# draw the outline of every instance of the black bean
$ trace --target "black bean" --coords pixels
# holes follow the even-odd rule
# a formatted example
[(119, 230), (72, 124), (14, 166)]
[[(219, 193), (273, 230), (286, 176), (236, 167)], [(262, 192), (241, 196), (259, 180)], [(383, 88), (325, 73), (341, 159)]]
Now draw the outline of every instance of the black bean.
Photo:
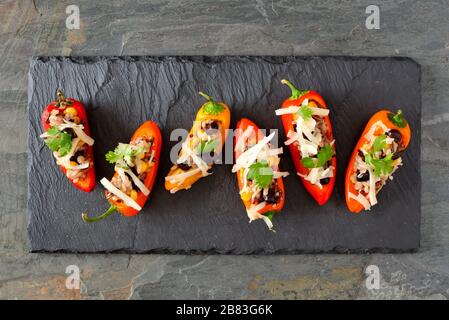
[(369, 173), (370, 172), (366, 171), (363, 173), (359, 173), (361, 172), (357, 171), (356, 178), (356, 180), (360, 182), (369, 181)]
[(394, 153), (392, 157), (392, 160), (395, 160), (401, 157), (405, 150), (406, 149), (401, 149), (403, 150), (399, 150), (395, 152)]
[(181, 164), (177, 164), (177, 165), (180, 169), (184, 171), (187, 171), (192, 167), (186, 163), (179, 163)]
[(70, 161), (75, 161), (76, 163), (78, 156), (85, 156), (84, 151), (85, 150), (78, 150), (70, 159)]
[(387, 132), (387, 134), (388, 136), (394, 139), (395, 142), (399, 145), (403, 144), (402, 143), (402, 134), (396, 129), (392, 129)]
[(265, 196), (263, 193), (263, 191), (260, 195), (258, 200), (261, 202), (266, 202), (269, 204), (276, 204), (279, 200), (281, 196), (281, 192), (280, 191), (275, 183), (274, 183), (270, 185), (268, 192)]
[(358, 151), (358, 155), (362, 158), (363, 161), (365, 158), (365, 156), (362, 150), (359, 149)]
[(63, 130), (64, 132), (68, 134), (73, 138), (75, 137), (75, 133), (73, 129), (71, 128), (67, 128)]
[(322, 185), (326, 185), (330, 182), (330, 178), (328, 177), (326, 178), (324, 178), (320, 179), (320, 184)]

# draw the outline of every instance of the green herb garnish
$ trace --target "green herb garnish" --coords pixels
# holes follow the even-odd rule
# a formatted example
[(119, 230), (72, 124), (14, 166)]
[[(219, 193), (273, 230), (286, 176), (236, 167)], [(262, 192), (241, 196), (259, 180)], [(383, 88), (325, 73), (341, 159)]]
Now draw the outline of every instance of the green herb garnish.
[(261, 188), (265, 188), (269, 186), (271, 183), (273, 179), (274, 174), (273, 171), (266, 161), (262, 161), (254, 163), (249, 167), (248, 175), (247, 173), (247, 178), (253, 181), (255, 184)]
[(384, 134), (375, 138), (374, 142), (373, 143), (373, 152), (378, 152), (385, 148), (386, 146), (386, 135)]
[(217, 115), (224, 111), (224, 106), (221, 104), (216, 102), (208, 95), (202, 92), (199, 92), (200, 95), (204, 97), (207, 101), (204, 106), (204, 112), (210, 115)]
[(129, 144), (118, 143), (120, 144), (113, 150), (115, 151), (110, 151), (106, 153), (105, 158), (108, 162), (114, 164), (114, 163), (118, 165), (124, 169), (129, 169), (129, 163), (132, 162), (132, 158), (142, 153), (146, 152), (145, 148), (133, 146)]
[(298, 115), (302, 117), (304, 121), (309, 120), (311, 117), (312, 119), (313, 112), (311, 108), (307, 105), (302, 105), (297, 112)]
[(376, 158), (373, 154), (369, 153), (365, 155), (365, 162), (370, 165), (374, 168), (374, 173), (378, 178), (382, 175), (386, 175), (390, 174), (393, 170), (393, 162), (392, 158), (393, 154), (390, 154), (383, 158)]
[(58, 152), (60, 156), (64, 156), (68, 154), (68, 153), (71, 149), (72, 145), (72, 136), (69, 134), (65, 132), (61, 131), (56, 127), (51, 127), (47, 132), (48, 136), (45, 140), (46, 145), (53, 151), (57, 151)]
[(215, 150), (218, 145), (220, 144), (220, 140), (218, 139), (214, 139), (216, 140), (206, 141), (201, 141), (195, 148), (195, 153), (200, 154), (208, 154)]
[(318, 168), (323, 166), (330, 160), (331, 160), (334, 154), (333, 147), (332, 149), (331, 145), (327, 145), (323, 147), (318, 151), (317, 158), (306, 157), (301, 159), (301, 161), (304, 167), (309, 168)]
[(377, 157), (376, 153), (380, 152), (386, 148), (386, 135), (384, 134), (375, 138), (373, 145), (373, 150), (365, 155), (365, 162), (373, 167), (374, 171), (374, 175), (378, 176), (390, 174), (393, 170), (393, 160), (392, 158), (393, 154), (388, 155), (383, 158)]

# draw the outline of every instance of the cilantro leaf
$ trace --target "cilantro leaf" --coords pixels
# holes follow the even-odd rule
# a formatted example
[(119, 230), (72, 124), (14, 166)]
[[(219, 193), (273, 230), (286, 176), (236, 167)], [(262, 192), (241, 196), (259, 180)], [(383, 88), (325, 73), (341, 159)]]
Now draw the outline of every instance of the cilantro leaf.
[(304, 167), (309, 168), (314, 168), (316, 165), (314, 159), (310, 157), (306, 157), (301, 159), (301, 163), (302, 163)]
[(390, 154), (383, 158), (379, 159), (375, 157), (371, 154), (366, 154), (365, 157), (365, 162), (370, 165), (374, 168), (374, 173), (378, 178), (382, 175), (386, 175), (390, 174), (393, 170), (394, 169), (393, 165), (393, 161), (392, 158), (393, 154)]
[(330, 160), (331, 160), (334, 154), (333, 149), (330, 145), (326, 145), (323, 147), (318, 151), (317, 158), (306, 157), (301, 159), (301, 161), (304, 167), (309, 168), (318, 168), (323, 166)]
[(326, 145), (320, 149), (317, 155), (318, 161), (318, 166), (320, 167), (325, 165), (328, 161), (332, 159), (334, 153), (332, 148), (331, 145)]
[(201, 141), (195, 148), (195, 153), (200, 154), (208, 154), (215, 150), (216, 146), (217, 148), (220, 143), (220, 140), (218, 139), (214, 139), (216, 140), (206, 141)]
[(385, 148), (386, 146), (386, 135), (384, 134), (375, 138), (375, 139), (373, 143), (373, 150), (374, 152), (378, 152)]
[(129, 167), (127, 163), (132, 161), (132, 158), (138, 155), (147, 151), (142, 147), (138, 147), (128, 144), (119, 143), (119, 145), (113, 150), (115, 151), (110, 151), (106, 153), (105, 158), (109, 163), (113, 164), (117, 164), (123, 168), (128, 169)]
[(249, 168), (249, 170), (247, 176), (248, 179), (253, 181), (255, 184), (261, 188), (265, 188), (269, 186), (271, 183), (273, 179), (273, 171), (266, 161), (260, 161), (262, 162), (257, 162), (252, 164)]
[(55, 127), (51, 127), (47, 132), (48, 136), (45, 140), (46, 145), (53, 151), (57, 151), (58, 152), (60, 156), (64, 156), (68, 154), (68, 153), (71, 149), (72, 145), (72, 139), (71, 135), (65, 132), (61, 131)]
[(307, 120), (311, 118), (313, 114), (313, 112), (310, 107), (307, 106), (309, 105), (302, 105), (297, 112), (297, 114), (303, 118), (303, 120)]

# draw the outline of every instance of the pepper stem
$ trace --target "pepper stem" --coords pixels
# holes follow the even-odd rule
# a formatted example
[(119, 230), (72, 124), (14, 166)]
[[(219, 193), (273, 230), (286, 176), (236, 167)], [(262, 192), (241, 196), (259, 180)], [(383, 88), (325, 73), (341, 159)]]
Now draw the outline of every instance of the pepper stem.
[(87, 213), (82, 213), (82, 217), (83, 221), (88, 222), (94, 222), (102, 220), (110, 215), (116, 211), (118, 209), (113, 205), (111, 205), (104, 213), (96, 217), (88, 217)]
[(396, 114), (390, 113), (389, 112), (388, 117), (391, 122), (395, 125), (400, 128), (404, 128), (407, 124), (407, 122), (403, 116), (402, 112), (403, 111), (399, 109)]
[(72, 105), (72, 100), (66, 100), (64, 95), (61, 89), (57, 89), (56, 93), (57, 97), (57, 101), (53, 104), (56, 105), (58, 107), (64, 107)]
[(58, 98), (58, 101), (61, 102), (65, 100), (64, 94), (63, 93), (61, 89), (57, 89), (56, 94)]
[(300, 90), (295, 87), (289, 80), (283, 79), (282, 78), (281, 83), (286, 85), (290, 88), (292, 93), (291, 95), (291, 99), (297, 99), (302, 96), (308, 92), (308, 90)]
[(199, 94), (207, 100), (213, 103), (214, 102), (213, 98), (203, 92), (200, 91)]

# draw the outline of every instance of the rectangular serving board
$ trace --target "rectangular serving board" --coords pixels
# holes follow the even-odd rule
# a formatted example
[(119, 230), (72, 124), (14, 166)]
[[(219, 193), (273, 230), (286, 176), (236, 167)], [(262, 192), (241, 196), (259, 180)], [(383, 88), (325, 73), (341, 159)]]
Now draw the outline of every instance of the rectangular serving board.
[[(237, 56), (209, 57), (161, 57), (142, 56), (138, 57), (34, 57), (29, 70), (28, 102), (28, 227), (29, 247), (31, 252), (87, 252), (269, 254), (278, 253), (342, 252), (407, 252), (417, 250), (420, 240), (420, 127), (421, 109), (420, 66), (409, 58), (332, 57), (259, 57)], [(305, 190), (295, 173), (287, 148), (282, 156), (281, 167), (292, 174), (285, 179), (286, 201), (284, 210), (273, 218), (277, 233), (269, 232), (262, 220), (250, 223), (238, 194), (237, 182), (230, 165), (216, 165), (212, 175), (199, 181), (189, 190), (171, 194), (164, 189), (164, 178), (171, 165), (169, 157), (170, 148), (178, 142), (169, 140), (171, 131), (176, 128), (190, 129), (197, 111), (204, 101), (196, 92), (201, 90), (228, 104), (232, 113), (232, 127), (242, 117), (249, 117), (262, 128), (279, 129), (280, 141), (286, 140), (280, 119), (273, 112), (291, 92), (279, 81), (288, 78), (300, 88), (316, 90), (323, 96), (329, 107), (336, 143), (338, 165), (336, 186), (332, 198), (325, 206), (319, 207)], [(412, 128), (412, 141), (403, 159), (404, 164), (378, 196), (379, 204), (366, 214), (352, 214), (347, 211), (344, 196), (344, 176), (349, 157), (365, 125), (372, 114), (383, 108), (402, 109)], [(126, 218), (116, 214), (99, 223), (85, 224), (80, 213), (100, 214), (108, 207), (99, 179), (112, 176), (114, 167), (105, 161), (104, 154), (119, 142), (127, 143), (136, 128), (145, 120), (155, 120), (163, 132), (163, 145), (158, 176), (149, 200), (141, 213), (137, 217)], [(65, 95), (82, 101), (86, 106), (93, 138), (97, 176), (97, 186), (92, 193), (84, 193), (74, 188), (59, 170), (49, 150), (38, 136), (42, 133), (40, 119), (43, 109), (54, 97), (56, 88), (62, 88)]]

